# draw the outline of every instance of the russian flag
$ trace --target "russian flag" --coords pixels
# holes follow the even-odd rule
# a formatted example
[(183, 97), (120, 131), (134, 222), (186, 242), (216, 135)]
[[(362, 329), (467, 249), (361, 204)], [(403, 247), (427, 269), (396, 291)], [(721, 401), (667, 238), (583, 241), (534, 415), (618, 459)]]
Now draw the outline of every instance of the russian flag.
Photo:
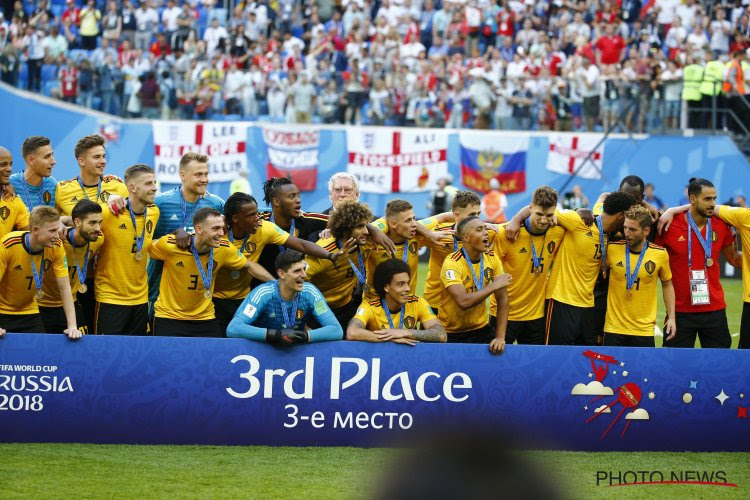
[(497, 178), (504, 193), (524, 192), (526, 188), (526, 160), (529, 143), (528, 135), (520, 134), (502, 135), (478, 133), (474, 131), (469, 132), (460, 132), (459, 139), (461, 151), (461, 165), (462, 183), (467, 187), (475, 191), (485, 193), (489, 191), (489, 181), (493, 178)]

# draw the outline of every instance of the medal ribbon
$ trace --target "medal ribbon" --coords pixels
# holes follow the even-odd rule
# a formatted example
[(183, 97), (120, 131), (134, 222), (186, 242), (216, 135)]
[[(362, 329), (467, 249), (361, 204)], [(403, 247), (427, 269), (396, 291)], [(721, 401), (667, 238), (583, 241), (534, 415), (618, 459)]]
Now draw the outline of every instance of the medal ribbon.
[(287, 308), (286, 302), (281, 296), (279, 284), (277, 279), (276, 284), (276, 291), (278, 296), (281, 303), (281, 307), (285, 323), (286, 323), (286, 328), (295, 328), (296, 324), (296, 313), (298, 308), (298, 304), (299, 294), (296, 292), (294, 298), (291, 302), (291, 315)]
[[(100, 197), (102, 185), (102, 181), (101, 176), (97, 185), (97, 190), (96, 201), (98, 204)], [(78, 181), (82, 191), (87, 200), (89, 200), (89, 198), (86, 192), (84, 184), (80, 176), (79, 177), (78, 175), (77, 180)]]
[[(242, 255), (242, 251), (243, 252), (246, 245), (251, 234), (249, 232), (243, 241), (241, 246), (238, 250), (237, 249), (238, 255)], [(234, 239), (232, 229), (230, 228), (228, 232), (228, 238), (233, 245), (234, 243)]]
[(706, 267), (706, 261), (712, 257), (712, 248), (711, 244), (712, 240), (712, 232), (711, 219), (709, 218), (706, 225), (706, 238), (704, 239), (693, 218), (689, 211), (687, 213), (687, 219), (690, 227), (688, 229), (688, 263), (689, 269), (692, 269), (692, 240), (691, 236), (693, 232), (695, 233), (701, 246), (704, 250), (704, 267)]
[(404, 246), (402, 258), (403, 262), (408, 263), (408, 253), (409, 241), (408, 239), (404, 241)]
[(648, 241), (643, 241), (643, 247), (641, 251), (634, 270), (631, 275), (630, 268), (630, 247), (626, 244), (626, 250), (625, 254), (626, 264), (626, 287), (628, 291), (630, 291), (637, 278), (638, 273), (643, 259), (648, 248)]
[[(33, 259), (33, 255), (30, 255), (31, 266), (37, 292), (42, 289), (42, 284), (44, 268), (44, 250), (42, 250), (41, 267), (38, 272)], [(25, 241), (27, 249), (31, 252), (30, 241), (30, 234), (26, 232), (25, 237)]]
[(74, 250), (74, 256), (79, 282), (82, 284), (84, 284), (86, 280), (87, 268), (89, 260), (89, 252), (90, 244), (88, 241), (86, 244), (86, 251), (84, 257), (84, 263), (83, 267), (79, 266), (78, 260), (75, 256), (75, 250), (76, 246), (74, 238), (74, 234), (75, 228), (71, 228), (68, 233), (68, 239), (71, 244)]
[[(363, 260), (360, 249), (357, 247), (358, 263), (356, 267), (348, 255), (347, 258), (349, 264), (356, 276), (358, 281), (362, 285), (366, 285), (366, 269), (364, 265)], [(341, 244), (337, 240), (337, 246), (340, 250)]]
[(210, 247), (206, 269), (205, 272), (201, 263), (199, 254), (193, 240), (191, 240), (191, 251), (201, 277), (205, 290), (211, 290), (212, 277), (213, 273), (213, 262), (214, 248)]
[(472, 275), (473, 280), (476, 286), (478, 291), (483, 289), (484, 279), (484, 261), (483, 254), (480, 254), (480, 277), (478, 280), (476, 273), (474, 272), (473, 265), (467, 251), (465, 247), (461, 249)]
[[(395, 329), (391, 314), (386, 302), (385, 299), (381, 299), (381, 303), (386, 315), (389, 324), (391, 329)], [(401, 304), (400, 316), (398, 329), (402, 329), (404, 320), (405, 304)]]
[(601, 253), (601, 267), (602, 271), (606, 271), (606, 246), (604, 240), (604, 234), (603, 227), (600, 215), (595, 218), (598, 227)]
[(140, 237), (137, 236), (137, 227), (136, 223), (135, 214), (132, 209), (132, 207), (129, 200), (128, 200), (127, 204), (131, 220), (134, 230), (136, 237), (135, 236), (136, 244), (136, 252), (141, 252), (142, 250), (145, 239), (145, 232), (147, 220), (147, 207), (144, 207), (144, 211), (143, 216), (144, 220), (142, 232)]
[[(533, 265), (533, 270), (539, 269), (541, 262), (538, 256), (533, 242), (533, 238), (534, 234), (531, 232), (530, 225), (530, 217), (525, 220), (524, 224), (526, 229), (530, 236), (530, 241), (532, 253)], [(544, 248), (544, 243), (546, 239), (546, 233), (545, 231), (542, 246), (542, 253)]]

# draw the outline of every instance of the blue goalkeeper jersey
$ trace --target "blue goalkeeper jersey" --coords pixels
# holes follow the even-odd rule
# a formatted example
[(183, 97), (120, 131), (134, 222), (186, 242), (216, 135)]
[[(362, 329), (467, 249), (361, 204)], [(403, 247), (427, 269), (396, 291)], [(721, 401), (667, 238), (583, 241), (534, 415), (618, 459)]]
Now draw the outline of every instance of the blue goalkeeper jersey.
[[(224, 208), (224, 201), (218, 196), (208, 193), (200, 198), (194, 203), (187, 202), (183, 199), (181, 188), (175, 188), (156, 196), (154, 204), (160, 209), (160, 215), (153, 236), (154, 241), (163, 236), (182, 228), (189, 232), (192, 232), (192, 220), (196, 211), (202, 208), (214, 208), (223, 214)], [(163, 263), (162, 261), (151, 259), (147, 268), (148, 274), (149, 302), (154, 303), (158, 297)]]
[(9, 182), (13, 187), (17, 196), (19, 196), (30, 212), (35, 207), (41, 205), (49, 206), (54, 208), (56, 199), (55, 196), (57, 180), (53, 177), (42, 178), (42, 183), (38, 186), (32, 186), (25, 181), (23, 171), (10, 176)]
[(254, 340), (265, 340), (266, 329), (290, 329), (303, 330), (311, 318), (315, 318), (322, 327), (309, 331), (311, 342), (327, 340), (340, 340), (343, 336), (343, 330), (328, 305), (321, 292), (311, 283), (305, 282), (302, 290), (297, 296), (297, 305), (294, 311), (291, 301), (283, 301), (278, 290), (278, 281), (271, 281), (260, 285), (253, 289), (240, 306), (237, 311), (227, 330), (227, 336), (248, 338)]

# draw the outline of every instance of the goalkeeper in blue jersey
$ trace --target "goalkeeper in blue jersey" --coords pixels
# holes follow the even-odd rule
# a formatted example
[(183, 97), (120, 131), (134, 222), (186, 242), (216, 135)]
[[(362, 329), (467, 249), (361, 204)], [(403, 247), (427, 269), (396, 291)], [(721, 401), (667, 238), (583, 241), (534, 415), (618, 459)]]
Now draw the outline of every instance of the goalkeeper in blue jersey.
[[(278, 280), (265, 283), (253, 289), (240, 306), (226, 331), (228, 337), (239, 337), (279, 345), (290, 345), (302, 343), (341, 340), (343, 336), (343, 330), (333, 314), (321, 292), (311, 283), (306, 282), (306, 264), (304, 255), (291, 249), (279, 254), (275, 261), (275, 267), (279, 276)], [(312, 315), (322, 327), (306, 331), (305, 325)]]

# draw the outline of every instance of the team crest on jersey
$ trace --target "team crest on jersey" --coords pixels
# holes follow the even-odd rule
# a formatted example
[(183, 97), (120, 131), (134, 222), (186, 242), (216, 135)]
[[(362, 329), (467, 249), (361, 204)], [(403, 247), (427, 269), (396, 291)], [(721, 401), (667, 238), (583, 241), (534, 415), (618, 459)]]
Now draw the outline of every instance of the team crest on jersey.
[(296, 314), (296, 318), (297, 320), (301, 320), (302, 319), (304, 315), (304, 311), (303, 310), (298, 308)]
[(254, 254), (257, 248), (257, 247), (256, 243), (249, 241), (245, 244), (243, 251), (248, 253), (250, 254)]
[(412, 316), (406, 316), (404, 319), (404, 324), (405, 328), (410, 329), (414, 329), (416, 325), (416, 319)]
[(416, 241), (412, 241), (409, 245), (409, 252), (412, 254), (417, 254), (417, 243)]
[(1, 219), (6, 221), (10, 214), (10, 210), (8, 207), (4, 206), (2, 207), (0, 207), (0, 218), (3, 218)]
[(153, 222), (152, 220), (148, 220), (146, 224), (146, 229), (147, 233), (151, 234), (153, 229)]
[(43, 269), (45, 272), (49, 270), (52, 266), (52, 262), (50, 259), (46, 259), (46, 257), (43, 261)]
[(494, 270), (491, 268), (486, 268), (484, 271), (484, 278), (491, 281), (493, 278), (494, 274)]
[(110, 196), (110, 194), (108, 191), (104, 190), (100, 193), (99, 199), (100, 197), (101, 202), (106, 203), (107, 203), (108, 200)]
[(653, 273), (655, 270), (655, 263), (652, 261), (650, 260), (646, 262), (644, 266), (649, 275), (653, 274)]
[(556, 244), (553, 240), (553, 242), (549, 242), (547, 245), (547, 249), (549, 254), (553, 254), (555, 250), (556, 246)]
[(48, 191), (44, 191), (42, 198), (45, 204), (49, 204), (51, 201), (52, 194)]

